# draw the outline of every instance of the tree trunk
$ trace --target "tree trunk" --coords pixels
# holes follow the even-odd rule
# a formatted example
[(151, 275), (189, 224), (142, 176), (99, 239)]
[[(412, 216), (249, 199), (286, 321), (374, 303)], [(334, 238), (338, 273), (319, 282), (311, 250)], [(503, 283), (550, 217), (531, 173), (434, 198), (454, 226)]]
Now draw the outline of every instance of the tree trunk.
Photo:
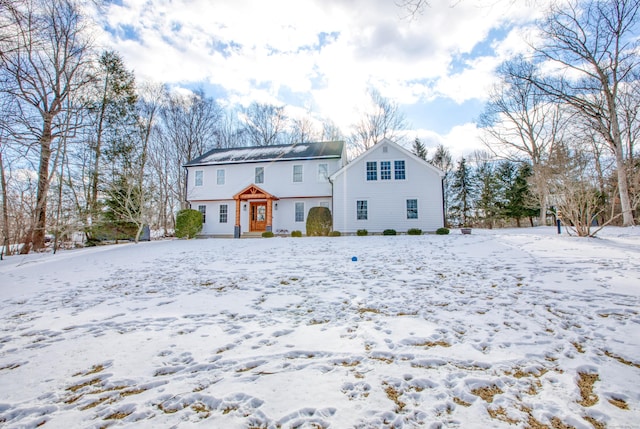
[(52, 129), (52, 116), (48, 114), (44, 117), (43, 132), (40, 138), (40, 144), (41, 150), (38, 176), (37, 199), (35, 214), (35, 221), (31, 238), (32, 245), (34, 250), (44, 249), (47, 217), (47, 196), (49, 188), (49, 167), (51, 155)]
[(12, 254), (10, 246), (9, 235), (10, 231), (9, 227), (9, 223), (7, 189), (6, 177), (5, 176), (2, 155), (0, 151), (0, 183), (2, 194), (2, 205), (3, 209), (2, 213), (3, 223), (3, 240), (2, 242), (3, 250), (0, 254), (0, 259), (1, 261), (4, 254), (8, 255)]

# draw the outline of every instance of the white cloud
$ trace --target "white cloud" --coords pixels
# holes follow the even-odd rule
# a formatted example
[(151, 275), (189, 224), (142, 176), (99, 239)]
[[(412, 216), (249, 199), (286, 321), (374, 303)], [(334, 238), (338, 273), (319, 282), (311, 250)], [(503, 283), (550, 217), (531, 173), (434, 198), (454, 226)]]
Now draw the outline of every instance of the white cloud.
[[(471, 98), (483, 98), (498, 62), (519, 49), (516, 30), (494, 46), (495, 51), (479, 57), (468, 55), (495, 29), (511, 23), (525, 23), (534, 9), (509, 0), (466, 0), (451, 6), (451, 0), (433, 0), (430, 7), (414, 19), (402, 19), (403, 12), (393, 0), (276, 0), (267, 2), (244, 0), (124, 0), (122, 6), (110, 4), (104, 20), (116, 34), (103, 34), (103, 44), (120, 51), (129, 67), (142, 79), (185, 85), (198, 82), (208, 82), (226, 89), (230, 100), (247, 104), (251, 101), (287, 102), (282, 93), (296, 93), (315, 108), (319, 115), (330, 118), (344, 130), (354, 121), (366, 96), (367, 87), (373, 85), (385, 96), (402, 104), (426, 103), (443, 96), (460, 103)], [(469, 56), (462, 71), (451, 69), (452, 60), (462, 55)], [(137, 36), (127, 38), (127, 32)]]

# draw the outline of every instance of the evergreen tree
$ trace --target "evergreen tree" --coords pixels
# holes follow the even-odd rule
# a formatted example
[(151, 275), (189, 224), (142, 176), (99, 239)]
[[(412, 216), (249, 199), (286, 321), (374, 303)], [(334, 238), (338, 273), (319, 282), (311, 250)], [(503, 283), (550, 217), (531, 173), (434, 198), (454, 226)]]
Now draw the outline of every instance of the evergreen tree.
[(420, 140), (417, 137), (414, 141), (412, 150), (414, 154), (424, 160), (426, 160), (427, 156), (427, 150)]
[(452, 216), (463, 226), (470, 226), (471, 220), (471, 214), (474, 191), (474, 187), (472, 173), (466, 162), (464, 156), (459, 162), (456, 170), (454, 171), (451, 184), (451, 191), (452, 205), (450, 209)]
[(476, 183), (478, 187), (478, 197), (475, 203), (476, 211), (476, 216), (483, 219), (488, 228), (493, 228), (494, 222), (499, 213), (499, 203), (498, 198), (500, 189), (500, 185), (497, 179), (494, 165), (491, 161), (484, 160), (478, 167), (474, 175)]
[(502, 188), (500, 206), (500, 211), (502, 216), (510, 219), (515, 219), (518, 227), (521, 226), (520, 222), (522, 218), (538, 216), (539, 208), (535, 208), (532, 204), (535, 200), (529, 187), (529, 179), (532, 175), (532, 169), (530, 163), (523, 163), (518, 167), (513, 162), (505, 161), (498, 166), (497, 176)]
[[(450, 190), (451, 174), (453, 166), (451, 154), (441, 143), (436, 149), (434, 154), (429, 161), (432, 164), (444, 172), (443, 183), (444, 214), (448, 217), (449, 213), (449, 207), (453, 204), (449, 201), (452, 194)], [(449, 225), (448, 219), (445, 219), (445, 226)]]

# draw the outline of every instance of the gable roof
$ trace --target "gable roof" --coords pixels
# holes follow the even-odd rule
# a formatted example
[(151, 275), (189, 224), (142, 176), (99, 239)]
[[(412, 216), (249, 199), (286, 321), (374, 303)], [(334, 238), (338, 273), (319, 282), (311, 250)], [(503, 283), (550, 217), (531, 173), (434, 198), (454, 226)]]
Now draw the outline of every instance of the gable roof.
[(344, 142), (340, 141), (332, 141), (328, 142), (301, 143), (289, 145), (260, 146), (225, 149), (214, 149), (197, 158), (186, 163), (184, 167), (195, 166), (262, 162), (338, 158), (342, 157), (344, 146)]
[(412, 153), (398, 144), (384, 137), (383, 139), (370, 148), (368, 149), (353, 160), (330, 176), (330, 180), (334, 180), (338, 176), (345, 172), (354, 165), (370, 154), (379, 147), (385, 145), (390, 145), (414, 160), (435, 172), (442, 178), (445, 173), (435, 166)]

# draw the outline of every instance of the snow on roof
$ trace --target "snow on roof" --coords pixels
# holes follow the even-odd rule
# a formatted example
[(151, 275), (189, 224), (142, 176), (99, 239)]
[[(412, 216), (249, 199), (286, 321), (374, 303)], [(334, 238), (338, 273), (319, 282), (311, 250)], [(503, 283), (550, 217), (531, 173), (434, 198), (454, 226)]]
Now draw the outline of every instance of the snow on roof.
[(340, 157), (342, 153), (344, 142), (318, 142), (316, 143), (300, 143), (292, 145), (281, 145), (271, 146), (249, 147), (226, 149), (214, 149), (195, 159), (187, 163), (186, 166), (214, 164), (242, 163), (246, 162), (269, 161), (300, 159), (307, 159)]

